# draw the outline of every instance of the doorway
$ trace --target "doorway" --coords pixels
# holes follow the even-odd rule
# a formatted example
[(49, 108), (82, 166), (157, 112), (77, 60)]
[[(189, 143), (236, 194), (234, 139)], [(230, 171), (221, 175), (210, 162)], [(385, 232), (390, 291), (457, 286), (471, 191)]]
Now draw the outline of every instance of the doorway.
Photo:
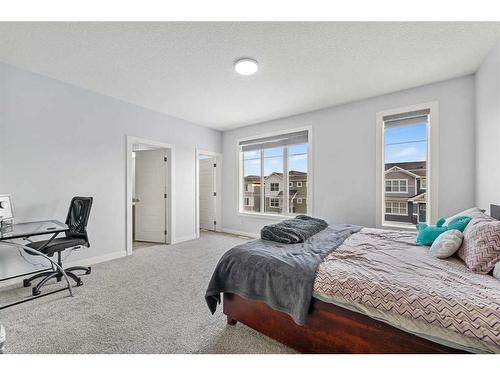
[(197, 150), (196, 155), (196, 213), (197, 218), (196, 222), (197, 227), (196, 229), (197, 237), (199, 237), (201, 231), (221, 231), (221, 177), (221, 166), (222, 158), (221, 154), (205, 151)]
[(172, 244), (173, 220), (173, 164), (174, 148), (170, 145), (148, 140), (127, 136), (127, 256), (135, 250), (144, 248), (159, 244)]

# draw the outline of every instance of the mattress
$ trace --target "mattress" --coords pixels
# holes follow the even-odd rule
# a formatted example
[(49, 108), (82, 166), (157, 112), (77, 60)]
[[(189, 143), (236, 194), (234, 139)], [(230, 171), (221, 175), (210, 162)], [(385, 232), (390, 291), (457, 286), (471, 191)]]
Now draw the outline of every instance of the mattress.
[(409, 232), (393, 231), (366, 228), (352, 235), (335, 251), (328, 255), (318, 268), (314, 285), (313, 296), (325, 302), (330, 303), (361, 313), (405, 331), (435, 342), (452, 347), (476, 353), (500, 353), (500, 281), (491, 276), (474, 273), (458, 258), (438, 259), (428, 255), (429, 247), (415, 245), (415, 233)]

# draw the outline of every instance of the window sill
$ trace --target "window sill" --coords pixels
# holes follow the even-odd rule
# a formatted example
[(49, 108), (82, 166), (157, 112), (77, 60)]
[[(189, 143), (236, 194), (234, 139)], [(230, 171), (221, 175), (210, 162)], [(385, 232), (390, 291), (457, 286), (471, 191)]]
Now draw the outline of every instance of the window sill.
[(399, 224), (395, 223), (395, 224), (382, 223), (382, 229), (391, 230), (399, 230), (416, 231), (416, 226), (413, 224)]
[(279, 221), (287, 219), (293, 218), (297, 215), (280, 215), (274, 214), (256, 213), (238, 212), (238, 216), (245, 217), (247, 217), (259, 219), (263, 219), (274, 220)]

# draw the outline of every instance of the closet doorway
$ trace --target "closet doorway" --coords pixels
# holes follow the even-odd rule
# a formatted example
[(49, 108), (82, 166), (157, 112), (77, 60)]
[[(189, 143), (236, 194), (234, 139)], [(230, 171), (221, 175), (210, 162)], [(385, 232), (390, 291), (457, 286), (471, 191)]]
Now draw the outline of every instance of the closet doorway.
[(199, 150), (196, 151), (196, 191), (197, 237), (199, 237), (201, 231), (221, 231), (221, 185), (220, 181), (221, 177), (222, 159), (221, 155), (216, 153)]

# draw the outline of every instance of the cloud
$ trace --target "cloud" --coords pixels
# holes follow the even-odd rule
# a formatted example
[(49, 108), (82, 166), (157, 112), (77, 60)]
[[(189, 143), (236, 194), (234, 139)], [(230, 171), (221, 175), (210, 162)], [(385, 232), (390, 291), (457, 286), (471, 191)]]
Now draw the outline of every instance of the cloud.
[(406, 147), (394, 153), (393, 156), (399, 158), (406, 158), (415, 156), (419, 155), (419, 150), (415, 147)]

